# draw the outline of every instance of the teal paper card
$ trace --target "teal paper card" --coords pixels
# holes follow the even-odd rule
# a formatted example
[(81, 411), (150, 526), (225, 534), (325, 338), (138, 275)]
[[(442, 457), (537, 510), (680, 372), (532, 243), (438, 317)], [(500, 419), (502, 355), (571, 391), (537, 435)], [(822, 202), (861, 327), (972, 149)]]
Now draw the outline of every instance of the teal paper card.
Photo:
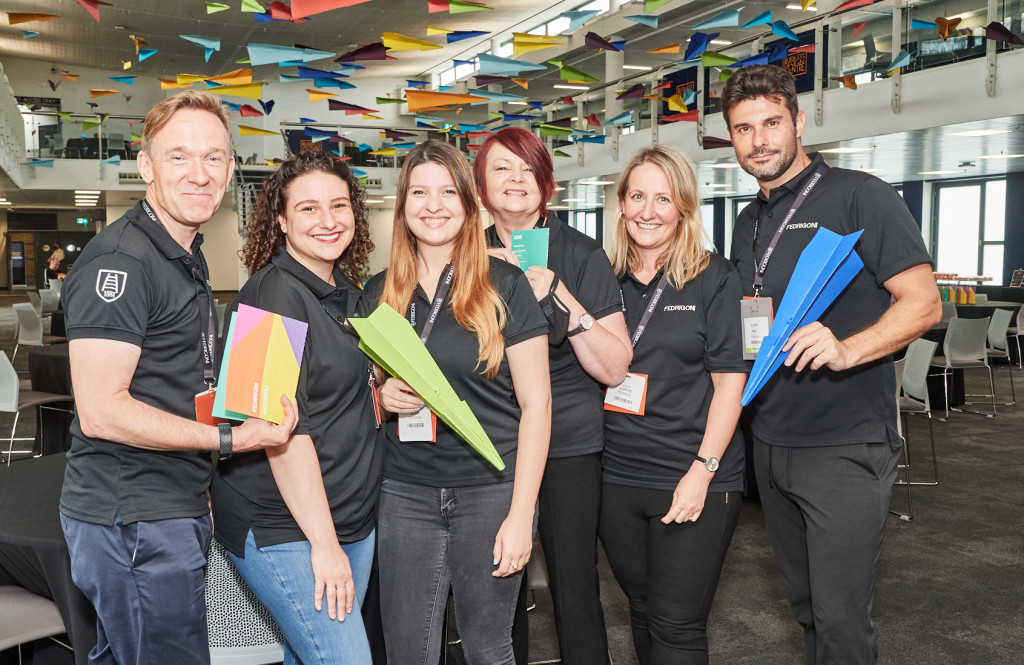
[(521, 231), (516, 231), (511, 234), (511, 251), (515, 253), (524, 272), (534, 265), (538, 265), (547, 268), (549, 232), (549, 228), (538, 228)]

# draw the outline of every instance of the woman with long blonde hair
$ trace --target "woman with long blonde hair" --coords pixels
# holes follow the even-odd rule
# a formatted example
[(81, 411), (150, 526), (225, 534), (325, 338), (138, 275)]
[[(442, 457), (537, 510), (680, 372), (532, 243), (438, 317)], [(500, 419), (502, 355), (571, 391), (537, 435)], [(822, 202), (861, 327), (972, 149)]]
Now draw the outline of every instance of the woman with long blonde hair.
[(706, 624), (724, 558), (738, 519), (744, 484), (744, 448), (736, 427), (749, 363), (743, 360), (740, 313), (742, 291), (737, 271), (727, 260), (705, 248), (696, 178), (690, 160), (673, 148), (657, 145), (641, 150), (628, 164), (618, 184), (619, 209), (611, 262), (619, 278), (634, 357), (625, 381), (609, 389), (605, 399), (605, 442), (600, 534), (611, 568), (629, 600), (634, 642), (641, 665), (708, 663)]
[(459, 396), (469, 404), (506, 465), (502, 472), (487, 462), (433, 414), (405, 382), (388, 376), (380, 388), (381, 405), (392, 417), (386, 425), (385, 462), (379, 512), (379, 554), (382, 619), (389, 662), (428, 663), (438, 660), (442, 644), (441, 624), (449, 588), (454, 592), (456, 617), (467, 663), (512, 665), (511, 628), (518, 590), (531, 552), (534, 510), (547, 452), (550, 427), (550, 389), (546, 348), (547, 323), (521, 270), (487, 255), (472, 175), (465, 157), (447, 143), (431, 140), (414, 148), (407, 156), (399, 178), (389, 267), (366, 284), (369, 295), (406, 316)]

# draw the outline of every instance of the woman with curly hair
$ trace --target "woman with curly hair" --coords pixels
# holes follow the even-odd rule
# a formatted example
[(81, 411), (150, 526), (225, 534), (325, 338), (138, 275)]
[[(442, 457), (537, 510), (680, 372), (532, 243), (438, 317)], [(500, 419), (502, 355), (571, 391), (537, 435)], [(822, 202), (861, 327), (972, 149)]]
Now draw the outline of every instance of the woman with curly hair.
[(365, 299), (357, 284), (372, 249), (366, 217), (364, 193), (347, 164), (321, 153), (302, 153), (287, 160), (265, 182), (245, 239), (242, 258), (251, 275), (232, 305), (247, 304), (308, 323), (308, 328), (296, 397), (300, 420), (289, 441), (279, 448), (237, 455), (219, 465), (211, 490), (216, 535), (239, 572), (279, 625), (285, 640), (285, 663), (321, 663), (370, 664), (371, 658), (360, 610), (367, 587), (375, 544), (375, 507), (381, 473), (381, 457), (369, 362), (359, 350), (357, 338), (349, 332), (348, 318), (365, 314)]
[(534, 510), (549, 444), (550, 392), (546, 346), (547, 324), (524, 274), (516, 267), (487, 255), (472, 173), (464, 156), (447, 143), (429, 139), (409, 152), (399, 176), (389, 268), (366, 284), (368, 294), (407, 316), (449, 382), (474, 413), (505, 463), (504, 471), (496, 469), (430, 412), (407, 384), (391, 376), (379, 390), (385, 411), (400, 416), (387, 423), (379, 524), (381, 609), (388, 662), (402, 665), (438, 662), (442, 644), (441, 624), (449, 589), (453, 591), (456, 617), (467, 664), (514, 665), (511, 640), (512, 619), (524, 568), (531, 555)]

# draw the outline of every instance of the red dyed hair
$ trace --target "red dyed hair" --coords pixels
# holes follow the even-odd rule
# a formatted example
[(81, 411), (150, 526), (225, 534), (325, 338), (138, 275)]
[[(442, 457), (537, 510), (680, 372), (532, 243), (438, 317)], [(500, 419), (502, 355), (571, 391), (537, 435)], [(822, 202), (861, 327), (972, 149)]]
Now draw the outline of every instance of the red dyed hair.
[(488, 137), (477, 152), (473, 167), (478, 193), (485, 207), (491, 209), (486, 190), (486, 162), (490, 149), (495, 143), (499, 143), (519, 157), (533, 169), (534, 176), (541, 193), (540, 211), (543, 216), (547, 214), (546, 204), (553, 194), (555, 188), (552, 159), (546, 147), (538, 137), (528, 130), (516, 127), (507, 127)]

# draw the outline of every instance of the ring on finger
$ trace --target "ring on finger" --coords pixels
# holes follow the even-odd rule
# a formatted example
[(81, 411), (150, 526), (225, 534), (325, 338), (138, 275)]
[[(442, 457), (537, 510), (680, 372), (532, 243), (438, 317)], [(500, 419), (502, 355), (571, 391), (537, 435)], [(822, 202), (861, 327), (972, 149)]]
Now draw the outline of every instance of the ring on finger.
[(510, 565), (512, 570), (517, 570), (518, 568), (517, 564), (515, 563), (511, 563)]

